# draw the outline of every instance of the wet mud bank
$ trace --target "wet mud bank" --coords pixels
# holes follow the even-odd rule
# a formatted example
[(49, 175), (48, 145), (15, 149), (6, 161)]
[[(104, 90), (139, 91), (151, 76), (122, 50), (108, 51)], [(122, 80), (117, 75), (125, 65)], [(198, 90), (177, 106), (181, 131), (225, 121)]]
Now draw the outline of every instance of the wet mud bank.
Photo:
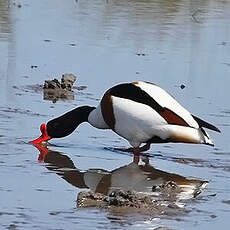
[[(171, 216), (181, 214), (186, 214), (190, 212), (190, 210), (186, 208), (186, 200), (192, 199), (198, 196), (203, 190), (207, 186), (208, 182), (206, 181), (196, 181), (186, 185), (178, 184), (174, 181), (167, 180), (160, 184), (161, 178), (162, 177), (158, 177), (158, 182), (148, 188), (152, 192), (139, 192), (135, 190), (131, 189), (122, 189), (118, 188), (112, 189), (106, 194), (99, 192), (95, 192), (91, 190), (87, 191), (81, 191), (77, 196), (76, 204), (78, 208), (99, 208), (111, 210), (116, 212), (127, 213), (138, 213), (143, 214), (149, 216)], [(102, 186), (107, 186), (105, 185), (99, 185)]]
[(180, 207), (172, 203), (164, 204), (160, 201), (155, 199), (150, 195), (144, 193), (140, 193), (133, 190), (125, 190), (117, 189), (106, 195), (99, 193), (95, 193), (91, 191), (83, 191), (78, 194), (77, 199), (77, 208), (98, 208), (107, 209), (111, 211), (123, 213), (139, 213), (145, 215), (151, 216), (160, 215), (175, 215), (179, 213), (188, 213), (188, 210)]

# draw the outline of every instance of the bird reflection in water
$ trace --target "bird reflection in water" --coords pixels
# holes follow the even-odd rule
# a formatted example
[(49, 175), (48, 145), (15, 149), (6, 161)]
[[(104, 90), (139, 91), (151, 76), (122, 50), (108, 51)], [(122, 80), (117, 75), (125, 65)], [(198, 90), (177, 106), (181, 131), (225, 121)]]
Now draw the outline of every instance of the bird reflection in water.
[(108, 171), (104, 169), (90, 169), (84, 172), (77, 168), (75, 166), (73, 162), (68, 156), (56, 151), (48, 149), (47, 146), (39, 145), (34, 145), (40, 152), (38, 159), (41, 162), (46, 162), (45, 167), (60, 176), (69, 183), (76, 187), (90, 189), (92, 192), (99, 193), (106, 195), (117, 189), (128, 190), (133, 190), (137, 192), (147, 193), (150, 194), (158, 199), (165, 199), (177, 201), (193, 198), (197, 196), (207, 184), (209, 182), (193, 178), (187, 178), (178, 174), (170, 173), (157, 169), (151, 166), (147, 157), (140, 162), (136, 163), (134, 158), (130, 164), (122, 166), (111, 171)]

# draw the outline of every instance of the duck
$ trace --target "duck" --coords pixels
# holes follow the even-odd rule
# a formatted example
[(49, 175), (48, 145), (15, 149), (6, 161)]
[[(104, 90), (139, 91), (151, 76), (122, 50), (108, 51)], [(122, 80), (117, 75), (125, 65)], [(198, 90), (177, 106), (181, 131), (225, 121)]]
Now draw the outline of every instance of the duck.
[(37, 145), (46, 142), (51, 139), (56, 138), (62, 138), (67, 136), (74, 132), (81, 123), (87, 122), (94, 127), (100, 129), (110, 129), (120, 136), (127, 140), (131, 146), (134, 156), (139, 156), (142, 152), (150, 149), (151, 144), (156, 143), (184, 143), (201, 144), (213, 146), (215, 145), (204, 128), (214, 131), (221, 132), (217, 127), (192, 114), (186, 109), (172, 96), (158, 85), (150, 82), (140, 81), (123, 83), (114, 86), (106, 91), (97, 107), (88, 105), (80, 106), (64, 114), (45, 123), (40, 125), (41, 136), (29, 143)]

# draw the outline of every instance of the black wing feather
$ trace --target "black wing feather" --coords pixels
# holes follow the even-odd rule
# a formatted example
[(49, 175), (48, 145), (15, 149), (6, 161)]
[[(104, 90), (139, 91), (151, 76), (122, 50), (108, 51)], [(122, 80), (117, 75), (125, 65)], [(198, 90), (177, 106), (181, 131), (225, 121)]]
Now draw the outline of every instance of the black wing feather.
[(209, 129), (217, 132), (221, 132), (218, 128), (211, 124), (193, 115), (192, 115), (195, 120), (196, 120), (200, 127), (208, 128)]
[(110, 95), (122, 98), (129, 99), (136, 102), (144, 104), (149, 106), (157, 112), (170, 124), (185, 126), (189, 126), (187, 122), (181, 117), (169, 109), (161, 106), (158, 102), (154, 100), (151, 96), (139, 87), (134, 84), (130, 83), (124, 83), (126, 84), (122, 84), (115, 86), (109, 90)]

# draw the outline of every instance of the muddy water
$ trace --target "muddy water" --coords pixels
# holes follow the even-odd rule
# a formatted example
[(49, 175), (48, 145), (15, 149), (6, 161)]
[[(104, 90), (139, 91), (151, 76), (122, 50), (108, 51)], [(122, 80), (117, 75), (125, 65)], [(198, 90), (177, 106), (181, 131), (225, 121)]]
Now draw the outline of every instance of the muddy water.
[[(174, 229), (228, 229), (230, 206), (230, 145), (229, 138), (230, 126), (229, 79), (230, 67), (230, 2), (213, 0), (139, 1), (102, 0), (60, 1), (36, 0), (6, 1), (0, 0), (0, 99), (0, 223), (1, 229), (111, 229), (152, 229), (162, 226)], [(153, 145), (149, 153), (151, 166), (167, 173), (175, 173), (185, 177), (190, 176), (209, 181), (208, 187), (196, 198), (182, 201), (185, 211), (177, 211), (172, 215), (142, 215), (135, 213), (122, 213), (94, 208), (81, 209), (76, 207), (76, 196), (84, 187), (63, 179), (62, 171), (57, 173), (57, 166), (38, 160), (40, 152), (33, 146), (26, 143), (39, 135), (39, 124), (81, 104), (96, 105), (105, 90), (116, 83), (124, 81), (135, 81), (141, 79), (154, 82), (166, 89), (195, 114), (217, 125), (222, 130), (221, 134), (209, 132), (216, 144), (214, 148), (205, 146), (163, 144)], [(82, 173), (98, 168), (102, 172), (112, 172), (131, 163), (133, 156), (112, 150), (113, 148), (128, 147), (128, 143), (109, 131), (95, 130), (85, 123), (73, 135), (59, 140), (53, 140), (48, 148), (62, 156), (66, 156), (74, 164), (65, 166), (70, 171), (72, 166)], [(75, 101), (45, 101), (39, 86), (47, 79), (58, 77), (64, 73), (72, 73), (78, 76), (77, 86), (88, 86), (83, 91), (75, 90)]]

